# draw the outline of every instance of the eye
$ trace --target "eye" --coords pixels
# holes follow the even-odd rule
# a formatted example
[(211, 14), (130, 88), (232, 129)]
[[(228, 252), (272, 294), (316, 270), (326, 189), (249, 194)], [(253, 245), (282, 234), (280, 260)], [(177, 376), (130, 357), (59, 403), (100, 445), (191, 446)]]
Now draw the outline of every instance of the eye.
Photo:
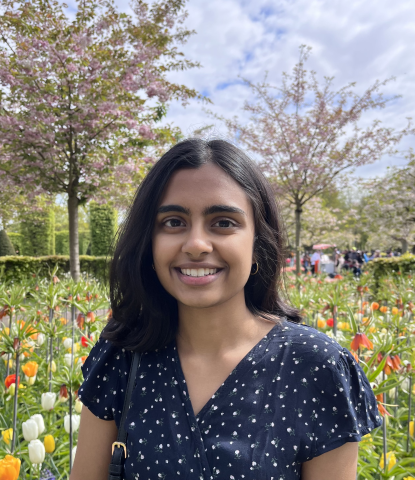
[[(164, 222), (163, 221), (163, 226), (164, 225), (171, 228), (176, 228), (181, 226), (183, 226), (179, 224), (183, 223), (181, 220), (173, 218), (174, 219), (170, 219)], [(170, 225), (168, 224), (171, 223)]]
[(212, 226), (214, 226), (220, 223), (219, 227), (222, 228), (227, 228), (236, 227), (236, 224), (233, 222), (227, 219), (222, 219), (218, 221)]

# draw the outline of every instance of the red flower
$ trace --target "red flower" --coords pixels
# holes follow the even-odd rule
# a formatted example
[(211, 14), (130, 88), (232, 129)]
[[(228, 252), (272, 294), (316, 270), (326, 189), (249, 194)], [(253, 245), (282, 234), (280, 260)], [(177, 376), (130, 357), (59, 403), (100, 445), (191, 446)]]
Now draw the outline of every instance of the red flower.
[(82, 335), (81, 342), (82, 346), (84, 347), (88, 347), (89, 344), (88, 339), (87, 337), (83, 336)]
[(333, 318), (329, 318), (326, 323), (327, 323), (327, 326), (332, 327), (333, 327), (334, 323), (334, 322)]
[(367, 337), (364, 333), (357, 333), (351, 343), (351, 349), (355, 351), (357, 351), (360, 347), (360, 346), (368, 348), (369, 350), (373, 350), (373, 344)]
[(68, 392), (66, 384), (62, 384), (60, 388), (59, 397), (64, 398), (68, 398)]
[[(16, 383), (16, 374), (12, 374), (8, 376), (7, 376), (5, 380), (5, 385), (7, 389), (9, 388), (11, 384)], [(18, 386), (20, 382), (20, 376), (18, 376)]]
[(81, 313), (79, 313), (77, 317), (77, 324), (80, 329), (83, 329), (85, 321), (85, 316)]

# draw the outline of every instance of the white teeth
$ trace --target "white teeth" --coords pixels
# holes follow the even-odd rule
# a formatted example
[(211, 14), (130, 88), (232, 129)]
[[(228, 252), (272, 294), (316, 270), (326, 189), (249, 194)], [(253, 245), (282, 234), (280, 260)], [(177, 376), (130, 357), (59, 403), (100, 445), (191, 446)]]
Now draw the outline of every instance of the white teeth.
[(200, 277), (215, 274), (217, 271), (217, 269), (198, 268), (200, 269), (181, 269), (181, 273), (185, 275), (196, 277)]

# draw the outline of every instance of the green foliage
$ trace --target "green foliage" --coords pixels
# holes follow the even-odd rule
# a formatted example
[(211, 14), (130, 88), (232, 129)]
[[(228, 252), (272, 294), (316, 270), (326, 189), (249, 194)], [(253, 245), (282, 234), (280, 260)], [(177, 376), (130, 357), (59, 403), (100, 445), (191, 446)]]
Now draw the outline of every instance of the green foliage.
[(33, 256), (55, 255), (54, 213), (52, 209), (47, 209), (21, 219), (21, 224), (20, 224), (22, 239), (22, 255)]
[(1, 230), (0, 233), (0, 257), (3, 256), (15, 255), (15, 251), (13, 246), (5, 230)]
[[(59, 232), (55, 232), (55, 255), (69, 255), (69, 230), (64, 230)], [(86, 255), (91, 239), (90, 232), (85, 230), (79, 232), (79, 255)]]
[[(57, 276), (70, 276), (69, 256), (46, 256), (40, 257), (18, 256), (0, 257), (0, 283), (7, 283), (11, 282), (18, 283), (26, 280), (30, 278), (35, 274), (40, 278), (49, 278), (55, 267), (57, 267)], [(106, 283), (109, 261), (108, 257), (94, 257), (85, 255), (80, 257), (80, 262), (81, 272), (102, 282)]]
[(20, 233), (12, 232), (8, 232), (8, 236), (13, 246), (15, 251), (13, 254), (14, 255), (18, 254), (22, 254), (22, 236)]
[(399, 257), (381, 258), (376, 259), (371, 261), (367, 264), (366, 268), (369, 272), (373, 274), (375, 281), (383, 277), (389, 276), (393, 273), (408, 274), (415, 271), (415, 255), (407, 253)]
[(91, 252), (93, 256), (98, 256), (107, 255), (110, 253), (110, 249), (117, 227), (117, 213), (115, 209), (109, 205), (100, 205), (95, 202), (91, 202), (90, 207), (90, 217), (91, 239)]

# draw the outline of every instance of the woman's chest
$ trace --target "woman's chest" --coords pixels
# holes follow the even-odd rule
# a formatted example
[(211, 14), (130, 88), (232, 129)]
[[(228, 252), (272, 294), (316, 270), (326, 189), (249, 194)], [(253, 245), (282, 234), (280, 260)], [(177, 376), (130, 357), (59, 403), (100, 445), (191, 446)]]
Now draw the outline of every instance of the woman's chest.
[(145, 368), (133, 394), (132, 407), (127, 418), (129, 456), (126, 463), (126, 479), (131, 479), (182, 478), (190, 480), (230, 479), (269, 480), (273, 478), (288, 480), (299, 478), (301, 465), (297, 454), (301, 448), (300, 440), (302, 436), (298, 428), (298, 407), (294, 398), (290, 398), (289, 389), (275, 378), (259, 375), (261, 364), (249, 371), (243, 371), (240, 375), (230, 376), (226, 381), (204, 405), (199, 415), (194, 415), (187, 387), (183, 377), (174, 369), (164, 370), (165, 364), (154, 367)]

